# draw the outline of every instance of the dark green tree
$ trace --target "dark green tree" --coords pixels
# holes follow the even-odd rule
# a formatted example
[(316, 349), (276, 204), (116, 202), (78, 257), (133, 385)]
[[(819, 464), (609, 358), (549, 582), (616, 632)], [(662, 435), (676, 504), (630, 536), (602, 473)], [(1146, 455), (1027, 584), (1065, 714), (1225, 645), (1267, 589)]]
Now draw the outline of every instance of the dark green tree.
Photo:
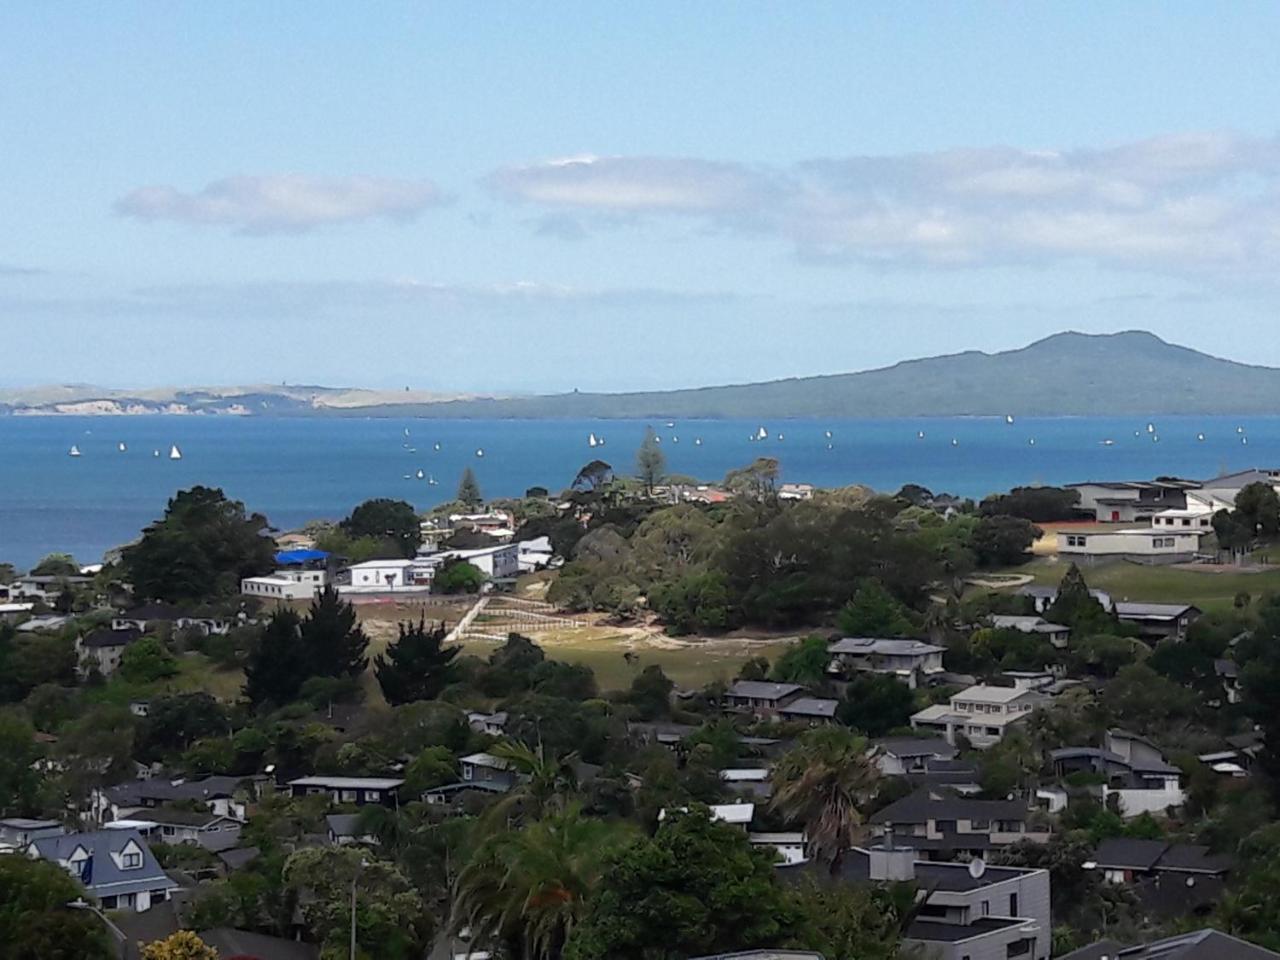
[(981, 566), (988, 567), (1006, 566), (1023, 562), (1028, 558), (1031, 546), (1044, 532), (1029, 520), (1005, 515), (987, 515), (982, 517), (972, 533), (970, 547)]
[(34, 576), (70, 577), (80, 575), (80, 566), (71, 555), (64, 553), (55, 553), (45, 556), (29, 573)]
[(1274, 539), (1280, 532), (1280, 497), (1271, 485), (1263, 483), (1251, 483), (1242, 488), (1237, 494), (1235, 500), (1235, 512), (1239, 521), (1259, 538), (1266, 540)]
[(671, 810), (655, 836), (632, 843), (609, 860), (595, 889), (590, 912), (570, 933), (563, 954), (564, 960), (676, 960), (780, 944), (790, 932), (792, 915), (768, 853), (753, 849), (742, 831), (710, 820), (704, 808), (685, 813)]
[(153, 683), (162, 679), (174, 676), (178, 671), (177, 661), (159, 638), (152, 636), (143, 636), (126, 647), (120, 658), (119, 671), (124, 679), (137, 683)]
[(461, 558), (454, 558), (443, 563), (435, 572), (432, 582), (432, 592), (439, 594), (477, 594), (484, 583), (484, 575), (476, 566)]
[(646, 493), (651, 495), (654, 489), (663, 479), (666, 469), (665, 457), (662, 451), (656, 434), (652, 427), (646, 427), (645, 435), (636, 454), (636, 474)]
[(1247, 659), (1241, 671), (1240, 681), (1243, 691), (1243, 705), (1246, 712), (1262, 729), (1264, 736), (1264, 747), (1259, 761), (1268, 774), (1273, 796), (1280, 798), (1280, 596), (1270, 595), (1258, 604), (1256, 625), (1249, 639), (1237, 649), (1237, 656)]
[(177, 494), (168, 503), (164, 518), (146, 527), (140, 540), (122, 551), (122, 562), (136, 596), (177, 603), (199, 601), (238, 593), (242, 579), (267, 573), (273, 568), (276, 549), (265, 516), (247, 513), (242, 502), (228, 500), (220, 489), (197, 486)]
[(42, 777), (36, 765), (41, 755), (35, 741), (35, 729), (18, 713), (7, 710), (0, 713), (0, 816), (31, 816), (39, 811), (39, 797), (42, 784)]
[(368, 664), (366, 653), (369, 639), (358, 621), (356, 610), (352, 604), (343, 600), (332, 586), (327, 587), (313, 600), (308, 613), (301, 623), (301, 637), (309, 659), (308, 673), (315, 676), (328, 677), (354, 677), (364, 672)]
[(463, 504), (469, 509), (476, 510), (483, 502), (483, 497), (476, 477), (472, 469), (469, 465), (464, 470), (461, 476), (455, 499)]
[(89, 911), (72, 909), (67, 904), (85, 899), (85, 894), (79, 883), (57, 864), (16, 855), (0, 857), (0, 939), (7, 960), (111, 960), (116, 956), (103, 922)]
[(913, 693), (905, 684), (893, 677), (860, 672), (848, 685), (837, 709), (837, 718), (841, 723), (860, 731), (869, 737), (881, 737), (898, 728), (907, 726), (915, 709)]
[(635, 708), (638, 719), (649, 720), (670, 716), (671, 708), (670, 697), (674, 684), (657, 664), (649, 664), (633, 680), (627, 696), (628, 702)]
[(1037, 523), (1070, 520), (1078, 517), (1077, 509), (1080, 499), (1079, 491), (1048, 486), (1032, 487), (1015, 487), (1009, 493), (992, 495), (984, 499), (979, 506), (980, 513), (985, 516), (1013, 516)]
[(899, 637), (913, 634), (915, 627), (906, 608), (884, 588), (878, 580), (866, 580), (859, 587), (852, 598), (840, 611), (837, 617), (837, 626), (846, 637)]
[(374, 666), (376, 676), (387, 702), (393, 706), (424, 700), (434, 700), (452, 680), (455, 672), (453, 662), (461, 650), (459, 645), (443, 646), (448, 632), (444, 623), (428, 629), (423, 618), (417, 624), (400, 622), (398, 639), (388, 646), (384, 654), (376, 658)]
[(386, 544), (389, 552), (394, 551), (394, 555), (405, 558), (413, 558), (421, 541), (421, 530), (419, 518), (412, 505), (404, 501), (384, 498), (379, 498), (366, 501), (355, 508), (350, 516), (339, 524), (341, 529), (351, 539), (369, 538)]
[(1076, 564), (1072, 563), (1061, 580), (1056, 597), (1044, 616), (1050, 621), (1069, 627), (1074, 635), (1080, 635), (1118, 632), (1115, 618), (1090, 591), (1082, 573)]
[(281, 707), (295, 701), (307, 675), (310, 657), (301, 635), (301, 622), (297, 614), (286, 608), (277, 610), (270, 619), (257, 643), (252, 650), (245, 668), (245, 696), (256, 709), (265, 706)]
[(780, 681), (807, 684), (819, 683), (826, 678), (831, 656), (827, 651), (828, 643), (822, 636), (810, 636), (788, 647), (773, 665), (772, 672), (773, 679)]

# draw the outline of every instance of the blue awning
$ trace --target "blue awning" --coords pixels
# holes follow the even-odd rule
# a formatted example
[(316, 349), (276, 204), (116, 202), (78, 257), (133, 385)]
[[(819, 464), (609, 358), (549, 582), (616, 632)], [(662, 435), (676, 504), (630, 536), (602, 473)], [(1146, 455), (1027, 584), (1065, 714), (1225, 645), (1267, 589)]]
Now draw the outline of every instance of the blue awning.
[(328, 552), (312, 549), (297, 549), (278, 552), (275, 557), (276, 563), (282, 565), (300, 564), (327, 560), (329, 556)]

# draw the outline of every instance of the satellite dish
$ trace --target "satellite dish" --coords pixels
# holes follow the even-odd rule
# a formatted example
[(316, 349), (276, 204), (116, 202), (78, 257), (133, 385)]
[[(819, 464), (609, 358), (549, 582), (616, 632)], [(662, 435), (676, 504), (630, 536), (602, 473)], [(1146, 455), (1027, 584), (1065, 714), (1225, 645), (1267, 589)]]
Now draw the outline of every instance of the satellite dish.
[(976, 880), (980, 879), (984, 876), (986, 868), (986, 862), (981, 858), (975, 858), (968, 863), (968, 872), (971, 877)]

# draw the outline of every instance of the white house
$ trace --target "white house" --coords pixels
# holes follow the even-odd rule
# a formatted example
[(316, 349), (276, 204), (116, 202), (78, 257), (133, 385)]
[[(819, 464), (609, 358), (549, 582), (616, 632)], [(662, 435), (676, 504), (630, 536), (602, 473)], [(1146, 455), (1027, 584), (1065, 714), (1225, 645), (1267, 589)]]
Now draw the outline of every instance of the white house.
[(323, 570), (296, 568), (278, 569), (270, 575), (246, 578), (241, 581), (241, 594), (275, 600), (310, 600), (325, 587), (328, 581), (327, 571)]
[(929, 677), (943, 672), (943, 648), (915, 639), (849, 637), (830, 643), (827, 651), (833, 658), (828, 669), (832, 673), (846, 675), (859, 672), (869, 672), (896, 676), (912, 688)]
[(1063, 625), (1049, 622), (1038, 616), (992, 615), (990, 619), (995, 629), (1013, 629), (1025, 633), (1032, 633), (1044, 636), (1055, 648), (1065, 648), (1068, 644), (1070, 629)]
[(443, 555), (445, 559), (462, 559), (478, 569), (490, 579), (502, 579), (516, 576), (520, 571), (520, 545), (512, 543), (506, 543), (484, 548), (446, 551)]
[(338, 586), (339, 591), (345, 593), (382, 593), (400, 591), (421, 591), (429, 587), (429, 577), (425, 586), (418, 575), (421, 565), (418, 561), (406, 559), (380, 559), (351, 565), (348, 569), (350, 579), (348, 584)]
[(1122, 559), (1145, 564), (1161, 564), (1191, 561), (1199, 550), (1200, 538), (1206, 531), (1198, 528), (1171, 530), (1153, 527), (1120, 530), (1065, 532), (1059, 534), (1057, 540), (1059, 554), (1086, 562), (1105, 559)]
[(986, 748), (999, 742), (1011, 726), (1027, 719), (1032, 711), (1047, 702), (1047, 696), (1037, 690), (979, 684), (953, 695), (948, 704), (934, 704), (911, 716), (912, 728), (939, 731), (949, 743), (955, 743), (957, 735), (962, 735), (976, 748)]
[(551, 563), (554, 553), (548, 536), (518, 542), (518, 568), (520, 573), (527, 573), (546, 568)]

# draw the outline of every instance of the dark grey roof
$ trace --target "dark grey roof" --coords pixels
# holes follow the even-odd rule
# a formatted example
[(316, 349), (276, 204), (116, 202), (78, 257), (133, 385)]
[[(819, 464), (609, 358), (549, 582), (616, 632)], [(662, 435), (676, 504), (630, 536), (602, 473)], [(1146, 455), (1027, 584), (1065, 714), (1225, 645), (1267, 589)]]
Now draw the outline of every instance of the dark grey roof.
[(207, 810), (197, 811), (168, 807), (160, 807), (154, 809), (146, 810), (145, 815), (141, 814), (137, 818), (160, 824), (202, 828), (223, 820), (229, 820), (235, 822), (230, 818), (215, 814)]
[(1025, 820), (1029, 813), (1027, 805), (1021, 801), (971, 799), (944, 788), (933, 789), (925, 787), (885, 807), (871, 816), (871, 824), (900, 823), (923, 823), (931, 819), (958, 819)]
[(108, 627), (102, 627), (91, 632), (81, 638), (81, 645), (86, 648), (97, 648), (124, 647), (142, 637), (141, 631), (132, 627), (120, 630), (113, 630)]
[(206, 801), (212, 799), (232, 797), (247, 778), (218, 775), (176, 782), (159, 778), (130, 781), (107, 788), (107, 796), (115, 803), (122, 805), (135, 805), (147, 800), (164, 802), (168, 801), (189, 800)]
[(1176, 619), (1191, 611), (1200, 612), (1194, 605), (1185, 604), (1117, 601), (1114, 605), (1114, 610), (1117, 616), (1122, 619), (1128, 618), (1143, 619), (1166, 620)]
[(1280, 954), (1212, 929), (1203, 929), (1142, 945), (1138, 945), (1121, 950), (1116, 956), (1118, 960), (1275, 960)]
[(796, 693), (802, 692), (804, 688), (798, 684), (761, 681), (748, 681), (738, 680), (725, 692), (729, 696), (772, 701), (776, 701)]
[[(113, 895), (121, 895), (177, 885), (163, 872), (138, 830), (122, 829), (68, 834), (34, 840), (30, 846), (44, 859), (59, 861), (69, 860), (78, 847), (83, 847), (92, 859), (92, 875), (86, 887), (89, 891), (108, 890)], [(136, 843), (142, 854), (142, 864), (138, 868), (123, 870), (116, 866), (111, 854), (119, 854), (131, 842)]]
[[(988, 865), (981, 878), (974, 878), (969, 871), (968, 864), (918, 860), (914, 863), (916, 880), (920, 889), (956, 892), (975, 891), (994, 884), (1038, 872), (1032, 869)], [(846, 883), (870, 883), (869, 854), (864, 848), (852, 848), (841, 858), (839, 870), (834, 879), (825, 865), (819, 865), (814, 861), (775, 867), (780, 878), (792, 882), (811, 879), (821, 883), (836, 881)], [(912, 838), (898, 837), (899, 847), (903, 840)]]
[(923, 919), (914, 920), (903, 935), (910, 940), (955, 943), (981, 936), (1027, 922), (1025, 918), (1021, 919), (990, 917), (982, 917), (969, 924), (959, 924)]
[(326, 822), (329, 829), (334, 835), (341, 837), (357, 837), (358, 823), (361, 815), (355, 814), (332, 814), (326, 816)]
[(1185, 872), (1208, 873), (1216, 874), (1228, 872), (1234, 867), (1234, 858), (1227, 854), (1213, 854), (1209, 847), (1202, 845), (1172, 844), (1160, 859), (1157, 865), (1157, 869)]
[(143, 621), (172, 621), (188, 615), (174, 605), (163, 603), (151, 603), (137, 606), (121, 613), (119, 619)]
[(239, 847), (225, 850), (217, 854), (218, 857), (229, 870), (233, 871), (245, 868), (260, 856), (260, 851), (257, 846)]
[(1239, 667), (1233, 660), (1225, 659), (1215, 659), (1214, 663), (1215, 667), (1215, 672), (1217, 676), (1229, 679), (1237, 679), (1239, 675)]
[(1100, 843), (1092, 859), (1102, 868), (1119, 868), (1143, 871), (1167, 871), (1171, 872), (1220, 874), (1228, 872), (1234, 865), (1234, 859), (1229, 855), (1213, 854), (1206, 845), (1171, 844), (1164, 841), (1123, 838), (1111, 838)]
[(1123, 947), (1116, 941), (1107, 939), (1099, 941), (1093, 944), (1079, 948), (1057, 958), (1057, 960), (1112, 960)]
[(839, 704), (837, 700), (804, 696), (797, 699), (779, 709), (779, 713), (828, 719), (833, 718)]
[(954, 745), (941, 738), (886, 737), (872, 740), (871, 745), (886, 753), (899, 757), (915, 757), (924, 756), (951, 759), (957, 755), (958, 751)]
[(221, 957), (249, 957), (258, 960), (319, 960), (320, 953), (319, 948), (311, 944), (229, 928), (217, 928), (198, 932), (200, 937), (208, 946), (215, 949)]

